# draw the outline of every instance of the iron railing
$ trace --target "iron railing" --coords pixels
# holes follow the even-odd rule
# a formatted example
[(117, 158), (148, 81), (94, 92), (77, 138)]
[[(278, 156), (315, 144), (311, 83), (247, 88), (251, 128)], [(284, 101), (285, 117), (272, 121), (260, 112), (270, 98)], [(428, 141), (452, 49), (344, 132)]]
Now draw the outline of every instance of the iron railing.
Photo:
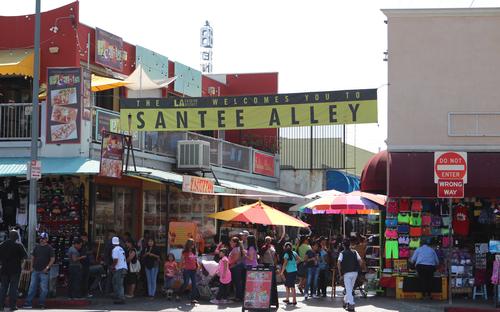
[[(134, 132), (134, 148), (145, 152), (172, 157), (177, 157), (177, 142), (181, 140), (202, 140), (210, 143), (210, 163), (215, 166), (229, 168), (247, 172), (253, 172), (254, 152), (263, 152), (253, 148), (229, 142), (224, 140), (211, 137), (192, 132), (182, 132), (171, 131), (167, 132)], [(112, 131), (117, 130), (115, 126), (119, 117), (120, 113), (100, 108), (95, 108), (93, 127), (93, 141), (100, 144), (100, 131), (105, 130)]]
[(0, 140), (16, 141), (23, 140), (31, 140), (31, 131), (32, 103), (0, 103)]

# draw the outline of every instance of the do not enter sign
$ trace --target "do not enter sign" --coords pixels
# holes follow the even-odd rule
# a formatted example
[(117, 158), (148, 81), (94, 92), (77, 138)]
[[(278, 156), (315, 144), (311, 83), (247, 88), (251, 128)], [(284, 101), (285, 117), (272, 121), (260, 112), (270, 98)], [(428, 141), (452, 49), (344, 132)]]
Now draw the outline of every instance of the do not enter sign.
[(467, 183), (467, 153), (463, 152), (434, 152), (434, 179), (436, 184), (440, 180), (461, 180), (465, 183)]

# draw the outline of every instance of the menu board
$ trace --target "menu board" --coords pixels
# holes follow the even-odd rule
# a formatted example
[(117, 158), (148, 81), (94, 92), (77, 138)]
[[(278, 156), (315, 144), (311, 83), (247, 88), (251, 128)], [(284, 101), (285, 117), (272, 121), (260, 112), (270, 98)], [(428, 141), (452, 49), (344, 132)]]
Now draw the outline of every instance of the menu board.
[(271, 302), (272, 273), (272, 271), (268, 270), (248, 270), (246, 274), (245, 293), (243, 306), (243, 310), (269, 310)]
[(46, 144), (80, 143), (81, 119), (81, 97), (82, 73), (80, 67), (69, 67), (67, 68), (48, 68), (47, 106), (47, 127)]
[(99, 175), (101, 176), (113, 178), (121, 178), (122, 174), (123, 166), (123, 154), (124, 150), (123, 141), (123, 136), (120, 134), (108, 132), (104, 132), (102, 135), (101, 154), (100, 168)]

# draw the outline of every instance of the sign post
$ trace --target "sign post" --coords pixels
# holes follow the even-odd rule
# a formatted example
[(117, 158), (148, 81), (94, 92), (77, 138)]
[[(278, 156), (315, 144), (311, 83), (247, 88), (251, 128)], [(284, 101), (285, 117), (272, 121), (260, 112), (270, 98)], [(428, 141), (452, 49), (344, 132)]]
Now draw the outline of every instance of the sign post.
[[(453, 198), (464, 198), (464, 184), (467, 183), (467, 152), (449, 152), (434, 152), (434, 179), (437, 186), (437, 198), (448, 198), (449, 213), (452, 215), (452, 202)], [(449, 304), (452, 305), (452, 289), (451, 254), (453, 244), (451, 243), (449, 247), (447, 260), (448, 272), (448, 296)], [(452, 221), (449, 224), (449, 241), (453, 243), (452, 229)]]

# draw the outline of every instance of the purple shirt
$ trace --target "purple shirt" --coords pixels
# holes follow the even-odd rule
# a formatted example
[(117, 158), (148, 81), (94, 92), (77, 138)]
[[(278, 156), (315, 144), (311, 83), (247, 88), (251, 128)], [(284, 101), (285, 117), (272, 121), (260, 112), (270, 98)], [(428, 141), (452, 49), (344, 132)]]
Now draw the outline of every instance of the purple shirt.
[(245, 257), (245, 264), (246, 266), (257, 267), (258, 263), (257, 262), (257, 253), (255, 248), (253, 247), (249, 247), (247, 251), (247, 256), (254, 259), (252, 260), (251, 260)]

